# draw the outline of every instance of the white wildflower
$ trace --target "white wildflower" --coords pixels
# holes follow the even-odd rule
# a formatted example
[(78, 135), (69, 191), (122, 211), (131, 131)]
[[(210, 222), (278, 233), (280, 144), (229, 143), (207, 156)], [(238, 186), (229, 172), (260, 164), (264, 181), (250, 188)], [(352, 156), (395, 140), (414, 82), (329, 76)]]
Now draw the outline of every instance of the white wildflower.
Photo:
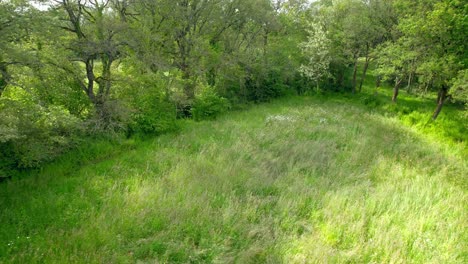
[(275, 122), (273, 121), (282, 122), (293, 122), (297, 120), (294, 117), (285, 115), (272, 115), (267, 117), (266, 122)]

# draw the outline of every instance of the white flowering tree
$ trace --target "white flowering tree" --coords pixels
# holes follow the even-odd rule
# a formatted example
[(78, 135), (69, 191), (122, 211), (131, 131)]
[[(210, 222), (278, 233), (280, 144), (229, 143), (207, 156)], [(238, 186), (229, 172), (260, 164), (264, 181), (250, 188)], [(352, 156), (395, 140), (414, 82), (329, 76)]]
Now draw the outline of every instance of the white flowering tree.
[(305, 76), (316, 83), (317, 89), (319, 91), (319, 85), (321, 80), (326, 77), (330, 76), (329, 70), (331, 59), (329, 48), (330, 46), (330, 40), (327, 38), (326, 33), (322, 26), (318, 23), (313, 23), (308, 30), (309, 35), (307, 41), (300, 44), (303, 53), (306, 57), (308, 59), (308, 63), (305, 65), (301, 65), (299, 71)]

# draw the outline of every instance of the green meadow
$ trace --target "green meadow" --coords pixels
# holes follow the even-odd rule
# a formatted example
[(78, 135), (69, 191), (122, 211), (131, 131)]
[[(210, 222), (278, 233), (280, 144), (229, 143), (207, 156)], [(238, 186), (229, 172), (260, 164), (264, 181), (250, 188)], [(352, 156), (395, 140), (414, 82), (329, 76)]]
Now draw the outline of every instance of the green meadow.
[(468, 264), (468, 1), (453, 0), (0, 0), (0, 264), (157, 264), (162, 263), (267, 264), (389, 263), (394, 264)]
[[(178, 132), (145, 139), (130, 139), (116, 143), (100, 141), (72, 152), (40, 170), (0, 183), (0, 263), (464, 263), (468, 262), (467, 208), (467, 150), (464, 138), (458, 132), (442, 131), (434, 124), (418, 126), (392, 112), (392, 104), (368, 107), (365, 103), (378, 104), (379, 98), (330, 98), (324, 95), (312, 97), (291, 97), (233, 112), (212, 121), (182, 121)], [(451, 111), (448, 107), (440, 119), (447, 118)], [(410, 105), (402, 94), (401, 105)], [(413, 99), (424, 104), (424, 99)]]

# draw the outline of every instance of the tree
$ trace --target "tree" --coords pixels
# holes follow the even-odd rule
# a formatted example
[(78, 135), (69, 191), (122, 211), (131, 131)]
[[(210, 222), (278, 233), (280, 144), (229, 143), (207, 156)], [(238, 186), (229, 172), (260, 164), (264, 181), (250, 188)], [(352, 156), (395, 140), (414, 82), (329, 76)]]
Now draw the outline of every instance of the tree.
[(0, 78), (0, 98), (7, 87), (13, 80), (12, 74), (9, 68), (14, 65), (26, 65), (30, 63), (26, 50), (22, 48), (19, 44), (28, 38), (27, 24), (31, 22), (29, 16), (29, 7), (27, 3), (22, 1), (14, 2), (0, 0)]
[(419, 51), (418, 61), (415, 71), (421, 81), (425, 82), (426, 87), (430, 84), (438, 89), (437, 105), (432, 116), (433, 120), (436, 120), (444, 105), (451, 97), (450, 90), (457, 76), (463, 76), (462, 72), (466, 69), (466, 64), (468, 60), (468, 50), (465, 36), (468, 29), (468, 24), (465, 17), (466, 5), (459, 1), (448, 0), (438, 1), (433, 0), (429, 1), (416, 1), (400, 0), (395, 3), (396, 8), (403, 14), (397, 27), (401, 35), (400, 39), (408, 40)]
[[(112, 114), (106, 108), (106, 104), (109, 99), (112, 85), (112, 69), (115, 62), (122, 58), (126, 44), (125, 39), (119, 38), (126, 29), (125, 6), (118, 1), (78, 0), (57, 0), (53, 6), (53, 16), (57, 16), (64, 22), (56, 25), (68, 34), (62, 35), (53, 35), (54, 42), (49, 43), (55, 47), (60, 47), (60, 42), (64, 42), (65, 46), (62, 52), (48, 58), (48, 62), (74, 77), (76, 81), (94, 106), (98, 116), (104, 121), (108, 120)], [(100, 66), (100, 72), (95, 68)], [(81, 71), (83, 65), (85, 70)]]
[(329, 76), (329, 68), (331, 60), (330, 54), (329, 52), (330, 40), (327, 38), (326, 33), (322, 27), (319, 23), (313, 23), (308, 31), (309, 32), (308, 41), (301, 44), (304, 55), (308, 58), (308, 65), (301, 65), (300, 69), (299, 69), (302, 74), (309, 78), (316, 83), (317, 89), (319, 91), (319, 84), (322, 79)]
[[(361, 1), (363, 0), (341, 0), (337, 1), (323, 0), (313, 4), (313, 11), (317, 20), (321, 22), (325, 29), (329, 40), (329, 52), (331, 59), (331, 66), (330, 70), (338, 86), (343, 86), (346, 71), (351, 65), (352, 69), (351, 89), (353, 93), (361, 90), (367, 71), (370, 62), (373, 58), (372, 54), (378, 44), (384, 42), (387, 38), (394, 22), (392, 6), (387, 1), (377, 0)], [(358, 85), (358, 62), (360, 57), (364, 58), (364, 68)]]
[(394, 81), (392, 101), (396, 103), (401, 84), (407, 75), (409, 76), (411, 69), (411, 63), (413, 63), (418, 55), (411, 47), (407, 38), (401, 38), (396, 42), (387, 42), (380, 46), (377, 53), (379, 58), (377, 64), (378, 66), (377, 71), (383, 82), (384, 81)]

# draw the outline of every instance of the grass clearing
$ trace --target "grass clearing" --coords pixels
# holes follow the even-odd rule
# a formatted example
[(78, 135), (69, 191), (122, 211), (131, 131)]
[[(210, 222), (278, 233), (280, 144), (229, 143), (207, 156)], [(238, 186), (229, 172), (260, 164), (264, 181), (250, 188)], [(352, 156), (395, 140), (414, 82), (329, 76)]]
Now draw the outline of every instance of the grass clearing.
[(163, 135), (154, 139), (131, 142), (120, 154), (107, 157), (72, 170), (65, 162), (52, 164), (39, 173), (0, 184), (0, 263), (270, 263), (372, 262), (468, 263), (467, 231), (467, 151), (465, 142), (441, 142), (404, 126), (395, 118), (385, 116), (348, 101), (305, 97), (293, 97), (262, 105), (209, 122), (185, 122), (180, 133)]

